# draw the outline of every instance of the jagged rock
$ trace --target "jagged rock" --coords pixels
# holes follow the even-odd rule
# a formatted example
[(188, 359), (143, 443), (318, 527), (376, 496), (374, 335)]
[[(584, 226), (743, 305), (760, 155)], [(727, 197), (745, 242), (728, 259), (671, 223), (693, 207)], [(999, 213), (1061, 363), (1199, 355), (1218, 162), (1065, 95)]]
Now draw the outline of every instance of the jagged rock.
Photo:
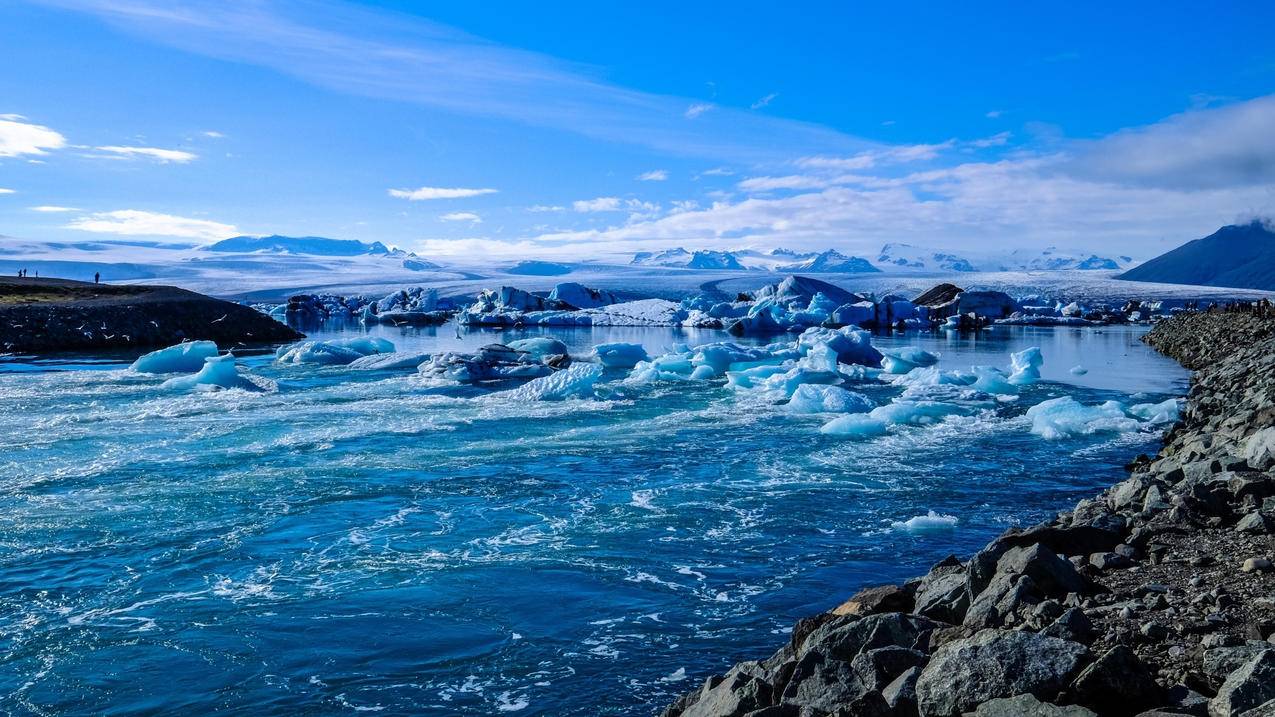
[(847, 661), (853, 660), (859, 653), (873, 648), (895, 646), (912, 648), (922, 634), (942, 625), (926, 618), (896, 613), (884, 613), (860, 617), (846, 616), (833, 618), (811, 632), (802, 645), (798, 653), (799, 660), (812, 651), (832, 658)]
[(1030, 693), (1039, 697), (1052, 697), (1069, 684), (1089, 650), (1081, 644), (1025, 632), (985, 630), (971, 638), (950, 643), (935, 651), (916, 684), (919, 713), (927, 717), (946, 717), (974, 709), (980, 704), (992, 699)]
[(951, 623), (958, 623), (963, 620), (969, 605), (969, 595), (966, 589), (966, 573), (964, 565), (953, 556), (949, 557), (932, 568), (922, 580), (915, 593), (913, 612), (933, 619)]
[(1096, 717), (1095, 713), (1088, 709), (1076, 705), (1062, 706), (1042, 702), (1030, 694), (1023, 694), (1013, 697), (992, 699), (978, 706), (974, 711), (964, 713), (964, 717)]
[(739, 672), (734, 672), (712, 687), (706, 684), (699, 697), (681, 713), (682, 717), (739, 717), (773, 703), (773, 691), (770, 685), (755, 677)]
[(1089, 707), (1103, 714), (1125, 714), (1152, 707), (1161, 703), (1163, 696), (1161, 689), (1150, 672), (1133, 651), (1127, 647), (1120, 645), (1107, 651), (1082, 671), (1072, 684), (1070, 691), (1075, 702)]
[(1275, 528), (1275, 522), (1271, 519), (1259, 512), (1255, 511), (1246, 515), (1237, 522), (1234, 528), (1235, 531), (1252, 535), (1261, 535), (1270, 534)]
[(808, 652), (797, 664), (780, 698), (785, 703), (808, 707), (830, 712), (836, 710), (839, 706), (848, 704), (869, 693), (871, 689), (862, 682), (849, 661), (833, 658), (819, 652)]
[(916, 697), (916, 684), (922, 671), (921, 667), (912, 667), (901, 674), (882, 690), (882, 695), (890, 708), (900, 717), (917, 714)]
[(1230, 674), (1209, 704), (1209, 713), (1211, 717), (1231, 717), (1264, 705), (1268, 701), (1275, 700), (1275, 649), (1268, 649), (1256, 655)]
[(1217, 689), (1231, 673), (1262, 652), (1272, 648), (1268, 643), (1252, 641), (1242, 644), (1217, 647), (1205, 650), (1202, 659), (1202, 670), (1204, 675), (1209, 678), (1210, 685), (1213, 689)]
[(869, 650), (860, 654), (852, 661), (851, 666), (862, 684), (870, 691), (881, 692), (900, 675), (910, 669), (922, 666), (928, 661), (928, 655), (917, 650), (892, 646)]
[(1070, 608), (1043, 630), (1040, 634), (1088, 645), (1095, 639), (1094, 625), (1081, 608)]
[(876, 613), (899, 612), (910, 612), (913, 607), (913, 596), (911, 591), (896, 585), (883, 585), (863, 589), (832, 611), (834, 615), (864, 615)]

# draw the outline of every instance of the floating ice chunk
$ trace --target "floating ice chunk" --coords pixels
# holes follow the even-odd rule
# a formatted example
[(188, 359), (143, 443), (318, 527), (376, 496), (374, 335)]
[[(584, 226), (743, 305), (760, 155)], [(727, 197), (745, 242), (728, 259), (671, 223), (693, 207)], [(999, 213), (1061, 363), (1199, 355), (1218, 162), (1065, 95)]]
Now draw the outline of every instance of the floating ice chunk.
[(538, 359), (546, 356), (557, 355), (565, 355), (569, 353), (566, 345), (562, 341), (547, 337), (534, 337), (508, 342), (508, 346), (517, 351), (524, 352)]
[(598, 345), (593, 348), (593, 354), (602, 365), (611, 368), (621, 368), (630, 369), (635, 367), (637, 363), (648, 359), (648, 355), (642, 344), (628, 343), (607, 343)]
[(601, 365), (590, 363), (575, 363), (566, 369), (532, 380), (507, 394), (511, 399), (532, 401), (539, 400), (552, 401), (573, 398), (588, 398), (593, 396), (594, 385), (601, 379), (604, 370)]
[(262, 387), (242, 376), (238, 373), (234, 355), (228, 354), (206, 358), (203, 367), (196, 374), (169, 379), (160, 386), (165, 389), (181, 390), (200, 389), (242, 389), (252, 391), (263, 391)]
[(276, 360), (281, 363), (315, 363), (333, 365), (349, 364), (361, 357), (370, 355), (395, 352), (395, 348), (391, 341), (377, 337), (356, 337), (358, 338), (324, 341), (309, 340), (281, 347), (276, 352)]
[(838, 372), (811, 369), (800, 366), (795, 366), (782, 373), (777, 373), (758, 381), (754, 382), (756, 386), (764, 390), (780, 392), (786, 396), (791, 396), (799, 386), (807, 384), (839, 384), (842, 380)]
[(924, 515), (915, 516), (905, 521), (895, 521), (891, 523), (891, 527), (897, 530), (919, 531), (954, 528), (959, 521), (957, 517), (950, 515), (940, 514), (931, 509)]
[(691, 358), (693, 366), (706, 365), (712, 368), (718, 376), (730, 371), (738, 371), (758, 366), (780, 364), (789, 359), (798, 358), (801, 354), (788, 344), (785, 348), (772, 347), (744, 347), (728, 342), (722, 342), (701, 345), (694, 348)]
[(134, 361), (130, 368), (138, 373), (182, 373), (199, 371), (204, 365), (205, 360), (218, 355), (218, 347), (214, 342), (203, 340), (185, 342), (145, 354)]
[(804, 384), (797, 387), (787, 406), (788, 411), (799, 413), (861, 413), (869, 411), (875, 407), (875, 403), (865, 395), (847, 390), (838, 386), (828, 385)]
[(1072, 367), (1069, 371), (1072, 375), (1081, 376), (1088, 374), (1088, 369), (1080, 365), (1076, 366)]
[(381, 370), (404, 369), (416, 369), (421, 364), (430, 359), (430, 354), (419, 352), (391, 352), (362, 356), (348, 364), (348, 368), (358, 370)]
[(897, 374), (905, 374), (919, 367), (931, 366), (939, 361), (937, 356), (914, 346), (907, 346), (894, 349), (882, 350), (883, 357), (881, 363), (886, 373)]
[(1118, 401), (1108, 401), (1095, 406), (1084, 406), (1071, 397), (1064, 397), (1047, 400), (1028, 409), (1025, 415), (1032, 420), (1031, 432), (1049, 440), (1053, 440), (1080, 435), (1086, 435), (1102, 432), (1127, 432), (1137, 430), (1140, 422), (1126, 416), (1123, 406)]
[(882, 365), (882, 353), (871, 345), (871, 331), (850, 327), (835, 329), (816, 327), (805, 330), (798, 338), (797, 347), (803, 354), (819, 344), (825, 345), (837, 354), (837, 362), (875, 367)]
[(872, 409), (869, 416), (889, 424), (927, 425), (938, 421), (949, 415), (956, 415), (964, 413), (964, 409), (960, 406), (948, 403), (933, 401), (897, 401)]
[(726, 371), (727, 387), (741, 389), (755, 388), (761, 386), (764, 381), (774, 376), (785, 374), (791, 367), (780, 365), (770, 365), (766, 366), (758, 366), (737, 371)]
[(1007, 380), (1012, 384), (1019, 386), (1034, 383), (1040, 379), (1040, 368), (1043, 363), (1043, 358), (1039, 347), (1030, 347), (1018, 352), (1011, 354), (1012, 373)]
[(832, 420), (820, 428), (820, 432), (827, 435), (841, 436), (853, 439), (864, 439), (884, 435), (887, 431), (887, 426), (885, 422), (868, 414), (850, 414)]
[(989, 394), (1006, 395), (1014, 395), (1018, 393), (1018, 387), (1008, 381), (1005, 373), (999, 369), (987, 366), (975, 366), (970, 369), (977, 378), (971, 386), (975, 389)]
[(716, 377), (716, 373), (710, 366), (702, 365), (694, 368), (689, 377), (694, 380), (708, 380)]
[(1128, 413), (1152, 424), (1169, 423), (1176, 422), (1180, 418), (1181, 400), (1172, 398), (1159, 403), (1147, 403), (1133, 405), (1128, 409)]
[(591, 309), (618, 303), (617, 297), (610, 292), (586, 287), (578, 283), (568, 282), (557, 284), (549, 295), (550, 300), (568, 304), (577, 309)]

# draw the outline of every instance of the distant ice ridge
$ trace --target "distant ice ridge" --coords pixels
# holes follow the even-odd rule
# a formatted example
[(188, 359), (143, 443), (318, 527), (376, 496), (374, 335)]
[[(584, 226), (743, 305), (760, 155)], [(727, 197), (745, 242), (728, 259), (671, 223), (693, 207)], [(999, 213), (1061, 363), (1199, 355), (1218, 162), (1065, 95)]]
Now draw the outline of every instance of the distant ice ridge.
[(1137, 431), (1145, 427), (1175, 422), (1179, 417), (1181, 402), (1177, 399), (1170, 399), (1160, 403), (1137, 404), (1127, 408), (1118, 401), (1110, 400), (1097, 405), (1087, 406), (1068, 396), (1044, 401), (1028, 409), (1025, 415), (1032, 421), (1031, 432), (1048, 440), (1057, 440), (1077, 436), (1105, 432), (1119, 433)]
[(220, 351), (215, 342), (202, 340), (185, 342), (148, 353), (136, 359), (130, 367), (134, 372), (155, 374), (166, 373), (182, 373), (198, 371), (204, 366), (206, 359), (216, 357)]

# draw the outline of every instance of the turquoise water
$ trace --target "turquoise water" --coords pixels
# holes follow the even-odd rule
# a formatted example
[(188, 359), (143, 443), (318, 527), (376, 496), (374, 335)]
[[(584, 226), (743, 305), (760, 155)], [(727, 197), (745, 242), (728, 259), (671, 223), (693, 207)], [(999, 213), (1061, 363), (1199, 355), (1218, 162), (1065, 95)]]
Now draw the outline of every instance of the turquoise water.
[[(1156, 428), (1047, 441), (1029, 432), (1026, 407), (1067, 394), (1084, 402), (1151, 400), (1184, 393), (1186, 372), (1139, 344), (1136, 330), (999, 328), (970, 337), (931, 335), (875, 338), (877, 346), (913, 344), (942, 353), (941, 368), (1007, 364), (1009, 351), (1041, 345), (1045, 382), (1028, 387), (1019, 399), (863, 442), (819, 434), (826, 417), (793, 417), (772, 401), (709, 384), (661, 384), (632, 390), (603, 385), (605, 400), (515, 404), (488, 390), (427, 388), (407, 372), (355, 372), (341, 367), (277, 366), (266, 353), (241, 358), (247, 372), (277, 383), (274, 392), (172, 393), (157, 388), (164, 378), (125, 372), (129, 356), (0, 361), (0, 665), (0, 711), (18, 714), (248, 713), (253, 714), (651, 714), (665, 701), (736, 661), (766, 655), (783, 642), (794, 619), (831, 607), (861, 586), (915, 576), (949, 553), (967, 554), (1010, 525), (1037, 520), (1123, 475), (1120, 465), (1159, 444)], [(453, 326), (415, 331), (376, 328), (403, 350), (469, 347), (529, 335), (553, 334), (578, 351), (605, 341), (638, 341), (652, 351), (727, 338), (717, 332), (611, 329), (456, 334)], [(893, 525), (932, 511), (958, 519), (954, 526), (919, 530)], [(901, 391), (892, 385), (854, 386), (882, 403)]]

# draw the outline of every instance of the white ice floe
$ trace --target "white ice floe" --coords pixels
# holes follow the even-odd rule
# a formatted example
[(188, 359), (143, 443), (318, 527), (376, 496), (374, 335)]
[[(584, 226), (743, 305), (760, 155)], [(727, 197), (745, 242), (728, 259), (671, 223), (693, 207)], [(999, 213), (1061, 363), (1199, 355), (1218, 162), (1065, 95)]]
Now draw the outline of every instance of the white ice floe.
[(383, 338), (366, 336), (354, 338), (324, 341), (309, 340), (281, 347), (276, 352), (276, 360), (281, 363), (314, 363), (332, 365), (344, 365), (349, 364), (362, 357), (375, 354), (390, 353), (396, 351), (393, 343)]
[(891, 523), (891, 527), (897, 530), (919, 531), (954, 528), (959, 522), (958, 518), (951, 515), (941, 514), (931, 509), (924, 515), (915, 516), (903, 521), (895, 521)]
[(834, 419), (820, 428), (820, 432), (827, 435), (834, 435), (854, 439), (864, 439), (884, 435), (887, 431), (887, 426), (885, 422), (868, 414), (851, 414)]
[(1126, 415), (1124, 408), (1118, 401), (1111, 400), (1094, 406), (1086, 406), (1068, 396), (1047, 400), (1028, 409), (1025, 415), (1032, 421), (1031, 432), (1050, 441), (1080, 435), (1087, 435), (1102, 432), (1127, 432), (1137, 430), (1141, 424), (1137, 420)]
[(1088, 374), (1088, 369), (1080, 365), (1076, 366), (1072, 367), (1069, 371), (1072, 375), (1081, 376)]
[(1030, 347), (1011, 355), (1012, 372), (1008, 379), (1009, 383), (1020, 386), (1034, 383), (1040, 380), (1040, 368), (1043, 363), (1043, 358), (1039, 347)]
[(630, 369), (635, 367), (640, 362), (645, 361), (649, 358), (645, 349), (641, 344), (617, 342), (613, 343), (600, 344), (593, 347), (592, 355), (599, 363), (609, 368), (621, 368)]
[(545, 401), (563, 400), (571, 398), (588, 398), (593, 396), (595, 384), (602, 378), (604, 370), (601, 365), (589, 363), (576, 363), (567, 368), (547, 376), (534, 379), (522, 386), (503, 394), (514, 400), (534, 401), (538, 400)]
[(1181, 399), (1171, 398), (1159, 403), (1151, 403), (1135, 404), (1128, 409), (1128, 413), (1152, 424), (1173, 423), (1179, 419), (1182, 403)]
[(568, 348), (562, 341), (547, 337), (533, 337), (509, 342), (507, 346), (517, 351), (524, 352), (535, 358), (539, 359), (548, 356), (568, 354)]
[(893, 374), (906, 374), (917, 368), (931, 366), (938, 362), (939, 357), (931, 353), (914, 346), (906, 346), (895, 349), (883, 350), (882, 366), (886, 373)]
[(205, 360), (218, 355), (218, 346), (212, 341), (201, 340), (184, 342), (148, 353), (136, 359), (130, 367), (134, 372), (155, 374), (164, 373), (182, 373), (198, 371), (204, 366)]
[(348, 368), (358, 370), (376, 370), (415, 369), (430, 358), (430, 354), (422, 352), (397, 352), (372, 354), (358, 358), (348, 364)]
[(234, 355), (229, 352), (225, 355), (210, 357), (205, 360), (202, 368), (196, 374), (168, 379), (160, 386), (165, 389), (178, 390), (190, 390), (240, 389), (252, 391), (263, 391), (262, 387), (238, 373)]
[(804, 384), (797, 387), (786, 407), (789, 412), (806, 414), (823, 413), (860, 413), (867, 412), (875, 408), (875, 403), (865, 395), (847, 390), (838, 386), (828, 385)]

